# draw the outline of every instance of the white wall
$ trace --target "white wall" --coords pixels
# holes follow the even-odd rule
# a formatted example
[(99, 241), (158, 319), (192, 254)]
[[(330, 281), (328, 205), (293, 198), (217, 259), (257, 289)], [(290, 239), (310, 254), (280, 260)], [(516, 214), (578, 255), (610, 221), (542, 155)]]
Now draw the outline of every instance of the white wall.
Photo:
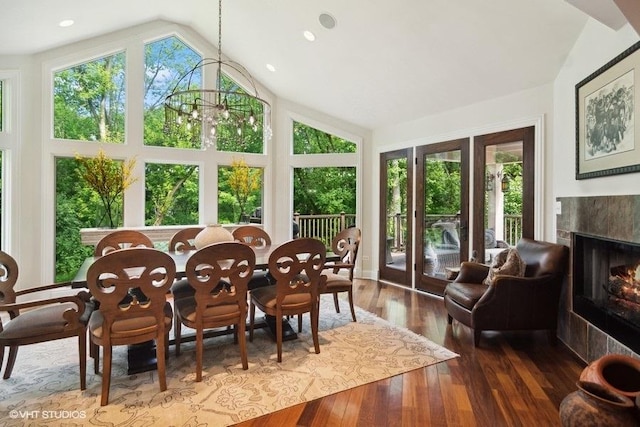
[(575, 86), (580, 82), (639, 40), (638, 35), (628, 24), (616, 32), (594, 20), (589, 20), (566, 60), (554, 83), (554, 101), (555, 117), (553, 129), (553, 137), (556, 142), (553, 148), (553, 156), (558, 160), (553, 166), (553, 173), (555, 177), (555, 197), (578, 196), (640, 194), (639, 174), (629, 174), (598, 178), (575, 180), (575, 149), (576, 145), (575, 122)]

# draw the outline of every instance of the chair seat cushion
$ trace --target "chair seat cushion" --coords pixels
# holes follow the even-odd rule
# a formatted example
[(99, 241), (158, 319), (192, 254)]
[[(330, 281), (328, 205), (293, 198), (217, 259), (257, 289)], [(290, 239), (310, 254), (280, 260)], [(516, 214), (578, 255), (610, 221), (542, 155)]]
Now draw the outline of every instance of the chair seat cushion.
[[(112, 326), (112, 337), (119, 338), (140, 335), (153, 331), (157, 326), (155, 317), (151, 316), (144, 316), (127, 319), (115, 320)], [(98, 337), (102, 337), (103, 333), (103, 328), (104, 316), (99, 310), (93, 312), (89, 320), (89, 329), (92, 335)], [(167, 302), (164, 307), (165, 323), (165, 328), (170, 329), (172, 324), (173, 312), (171, 304)]]
[[(171, 287), (171, 292), (175, 300), (183, 298), (192, 298), (195, 294), (195, 289), (192, 287), (187, 279), (182, 279), (174, 282)], [(218, 285), (213, 291), (218, 291), (221, 286), (230, 287), (229, 283), (221, 280)]]
[[(276, 309), (276, 303), (277, 291), (275, 285), (263, 287), (251, 291), (251, 298), (256, 301), (265, 308)], [(310, 304), (311, 302), (311, 297), (310, 293), (299, 293), (295, 294), (291, 294), (286, 296), (283, 301), (283, 306), (294, 306)]]
[(446, 286), (445, 293), (450, 299), (471, 311), (475, 305), (484, 294), (488, 288), (488, 285), (482, 284), (451, 282)]
[[(240, 314), (239, 306), (233, 302), (228, 304), (223, 304), (207, 307), (204, 312), (204, 318), (208, 319), (216, 317), (219, 318), (228, 318), (236, 316)], [(175, 311), (180, 313), (180, 317), (191, 322), (195, 322), (196, 318), (196, 300), (193, 296), (189, 298), (183, 298), (175, 300)]]
[(352, 283), (347, 277), (335, 273), (329, 272), (327, 273), (323, 273), (327, 278), (326, 282), (325, 287), (328, 292), (332, 292), (347, 289), (347, 290), (352, 287)]
[(270, 286), (274, 284), (273, 278), (268, 271), (254, 271), (254, 272), (248, 284), (248, 290), (256, 289), (261, 287)]
[(184, 279), (178, 280), (173, 283), (171, 287), (171, 292), (173, 296), (176, 300), (180, 298), (191, 297), (195, 294), (195, 290), (189, 283), (189, 282), (186, 278)]
[(76, 310), (76, 305), (72, 303), (61, 303), (21, 312), (21, 314), (7, 323), (0, 335), (0, 339), (11, 339), (42, 336), (58, 333), (63, 331), (67, 321), (63, 316), (64, 312), (69, 309)]

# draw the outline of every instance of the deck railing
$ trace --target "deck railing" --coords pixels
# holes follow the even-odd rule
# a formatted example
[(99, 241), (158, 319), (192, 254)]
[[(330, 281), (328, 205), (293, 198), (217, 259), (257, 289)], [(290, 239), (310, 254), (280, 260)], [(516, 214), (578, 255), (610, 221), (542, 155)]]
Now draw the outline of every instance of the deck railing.
[(303, 215), (294, 212), (294, 221), (298, 224), (299, 230), (299, 237), (311, 237), (316, 238), (324, 242), (327, 247), (331, 247), (332, 240), (341, 230), (355, 224), (355, 214), (347, 214), (343, 212), (339, 214)]
[[(402, 251), (406, 244), (406, 215), (402, 214), (387, 215), (387, 240), (391, 249), (398, 251)], [(503, 218), (504, 241), (511, 246), (515, 246), (522, 235), (522, 217), (519, 215), (504, 215)], [(456, 214), (440, 214), (436, 215), (425, 215), (425, 227), (429, 228), (437, 222), (451, 222), (457, 220)]]

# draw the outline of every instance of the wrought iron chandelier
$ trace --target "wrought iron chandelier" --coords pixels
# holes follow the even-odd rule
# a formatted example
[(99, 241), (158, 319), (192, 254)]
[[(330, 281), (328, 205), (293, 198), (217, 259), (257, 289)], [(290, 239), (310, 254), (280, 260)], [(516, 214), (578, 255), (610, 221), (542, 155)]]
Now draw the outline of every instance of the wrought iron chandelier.
[[(218, 29), (218, 44), (217, 59), (204, 58), (178, 80), (173, 90), (165, 99), (165, 132), (200, 137), (204, 148), (216, 146), (218, 139), (234, 140), (241, 144), (249, 138), (260, 137), (268, 141), (271, 137), (271, 105), (259, 96), (255, 82), (247, 70), (239, 63), (222, 59), (222, 0), (219, 0)], [(215, 89), (199, 87), (204, 78), (206, 69), (215, 69)], [(246, 91), (230, 78), (239, 80), (248, 86)]]

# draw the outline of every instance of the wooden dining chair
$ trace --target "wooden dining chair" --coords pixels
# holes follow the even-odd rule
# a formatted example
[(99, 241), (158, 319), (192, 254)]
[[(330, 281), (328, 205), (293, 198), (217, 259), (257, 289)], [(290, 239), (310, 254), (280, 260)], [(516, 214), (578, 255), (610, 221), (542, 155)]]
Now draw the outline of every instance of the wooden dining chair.
[(181, 331), (182, 324), (196, 330), (196, 382), (202, 381), (204, 329), (234, 326), (234, 333), (239, 345), (243, 370), (248, 368), (246, 341), (247, 287), (255, 266), (255, 253), (249, 246), (236, 242), (222, 242), (204, 247), (190, 256), (186, 266), (186, 276), (195, 293), (193, 297), (175, 299), (175, 337), (176, 355), (180, 355)]
[[(356, 319), (355, 310), (353, 300), (353, 277), (356, 260), (361, 239), (361, 229), (354, 227), (350, 227), (343, 230), (336, 235), (332, 242), (332, 251), (339, 256), (339, 260), (325, 263), (325, 269), (330, 271), (323, 273), (327, 278), (325, 284), (320, 290), (320, 294), (333, 294), (335, 308), (338, 313), (340, 313), (338, 297), (338, 293), (343, 292), (347, 292), (352, 318), (355, 323)], [(341, 270), (346, 270), (348, 275), (340, 274)]]
[[(268, 251), (270, 248), (272, 243), (269, 234), (262, 228), (251, 225), (246, 225), (238, 227), (231, 232), (236, 241), (243, 243), (251, 247), (256, 251)], [(250, 290), (265, 286), (269, 286), (273, 284), (273, 280), (268, 271), (261, 270), (263, 271), (254, 271), (248, 286)]]
[(282, 350), (283, 332), (282, 328), (283, 316), (291, 316), (309, 313), (313, 340), (316, 354), (320, 352), (318, 336), (319, 290), (324, 284), (326, 277), (321, 275), (326, 256), (326, 249), (324, 243), (319, 240), (311, 238), (299, 238), (285, 243), (275, 249), (269, 257), (269, 271), (275, 281), (275, 285), (258, 288), (250, 291), (250, 340), (254, 339), (253, 334), (256, 306), (267, 315), (275, 316), (276, 326), (277, 356), (278, 363), (282, 361)]
[(189, 227), (180, 230), (175, 233), (171, 238), (169, 242), (168, 249), (169, 251), (182, 252), (186, 252), (196, 249), (194, 241), (195, 237), (204, 229), (201, 227)]
[[(99, 308), (92, 313), (89, 322), (89, 333), (92, 345), (104, 347), (101, 406), (108, 404), (113, 346), (136, 344), (156, 339), (157, 368), (161, 391), (166, 390), (166, 364), (165, 359), (168, 343), (168, 335), (172, 325), (173, 315), (171, 306), (166, 299), (166, 295), (175, 277), (176, 268), (173, 260), (168, 254), (152, 248), (137, 247), (113, 251), (97, 259), (89, 268), (87, 274), (87, 284), (92, 294), (99, 302)], [(139, 289), (141, 299), (134, 293), (131, 299), (126, 298), (131, 287)], [(99, 350), (95, 349), (95, 371), (98, 372), (99, 360)]]
[[(20, 346), (73, 337), (77, 337), (80, 373), (80, 390), (86, 390), (86, 363), (87, 321), (92, 310), (88, 292), (73, 290), (69, 283), (60, 283), (17, 291), (13, 289), (18, 277), (18, 266), (15, 260), (7, 253), (0, 251), (0, 313), (8, 313), (9, 319), (5, 324), (0, 323), (0, 366), (4, 356), (4, 348), (9, 346), (9, 352), (3, 378), (10, 379)], [(64, 289), (65, 287), (74, 294), (44, 299), (33, 299), (32, 294), (45, 291)], [(31, 296), (27, 302), (17, 303), (16, 298), (25, 296)], [(53, 362), (47, 361), (43, 365)]]
[(251, 225), (244, 225), (236, 228), (231, 232), (235, 240), (246, 244), (257, 249), (268, 249), (271, 245), (271, 239), (268, 233), (263, 229), (259, 227)]
[(94, 256), (102, 256), (112, 251), (132, 247), (143, 247), (152, 248), (154, 247), (153, 243), (148, 236), (141, 232), (136, 230), (116, 230), (104, 236), (96, 245), (94, 252)]
[[(187, 252), (196, 249), (194, 239), (203, 229), (202, 227), (189, 227), (178, 231), (170, 238), (168, 249), (169, 251), (178, 252)], [(177, 299), (181, 297), (193, 297), (194, 293), (194, 289), (189, 284), (183, 273), (177, 273), (177, 279), (171, 288), (171, 292), (174, 298)]]

